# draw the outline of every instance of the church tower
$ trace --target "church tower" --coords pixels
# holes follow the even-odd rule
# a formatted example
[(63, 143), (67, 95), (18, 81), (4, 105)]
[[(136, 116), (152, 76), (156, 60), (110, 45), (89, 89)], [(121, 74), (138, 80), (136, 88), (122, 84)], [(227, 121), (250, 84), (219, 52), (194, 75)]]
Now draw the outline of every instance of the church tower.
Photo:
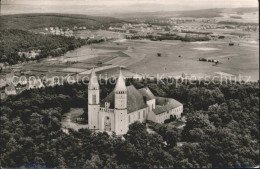
[(119, 75), (115, 89), (115, 111), (114, 109), (115, 117), (115, 131), (117, 135), (122, 135), (127, 133), (128, 127), (127, 118), (128, 120), (127, 113), (127, 90), (124, 79), (120, 68), (120, 72)]
[(98, 129), (99, 108), (100, 100), (99, 86), (97, 77), (95, 73), (94, 68), (93, 69), (91, 73), (90, 78), (90, 79), (88, 87), (88, 121), (89, 129)]

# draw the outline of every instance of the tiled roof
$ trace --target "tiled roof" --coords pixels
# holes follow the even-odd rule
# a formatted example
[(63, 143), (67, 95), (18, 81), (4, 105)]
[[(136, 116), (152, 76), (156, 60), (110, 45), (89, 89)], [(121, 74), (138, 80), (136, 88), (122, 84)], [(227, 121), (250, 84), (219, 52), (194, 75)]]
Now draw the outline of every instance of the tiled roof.
[(153, 112), (157, 115), (168, 111), (178, 107), (181, 106), (182, 106), (182, 104), (176, 100), (171, 98), (156, 97), (156, 107), (157, 108), (153, 109)]
[(147, 101), (154, 99), (155, 99), (155, 97), (148, 87), (143, 88), (139, 89), (139, 91), (145, 98), (146, 96)]
[[(130, 113), (144, 108), (147, 107), (147, 106), (141, 93), (132, 85), (128, 86), (127, 87), (127, 109), (128, 113)], [(115, 94), (113, 90), (105, 99), (101, 101), (101, 106), (104, 106), (105, 104), (105, 102), (110, 102), (110, 107), (108, 108), (114, 109)]]

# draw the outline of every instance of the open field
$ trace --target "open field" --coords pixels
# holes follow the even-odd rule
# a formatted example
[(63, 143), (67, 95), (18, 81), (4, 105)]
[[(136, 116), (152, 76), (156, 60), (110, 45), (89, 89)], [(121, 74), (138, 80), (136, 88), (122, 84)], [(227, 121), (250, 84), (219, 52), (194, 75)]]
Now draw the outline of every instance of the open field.
[[(53, 75), (59, 74), (64, 75), (78, 73), (82, 75), (89, 74), (91, 68), (97, 67), (100, 72), (110, 71), (115, 68), (122, 66), (134, 72), (141, 74), (147, 74), (152, 76), (161, 75), (174, 76), (178, 77), (182, 74), (203, 75), (216, 75), (216, 72), (222, 72), (236, 76), (240, 75), (245, 76), (251, 76), (251, 80), (258, 80), (259, 74), (259, 45), (258, 32), (247, 32), (237, 29), (211, 29), (210, 31), (218, 35), (224, 35), (225, 39), (221, 40), (202, 42), (184, 42), (173, 40), (169, 41), (131, 40), (122, 39), (121, 34), (102, 30), (88, 31), (90, 30), (78, 31), (78, 36), (83, 36), (87, 37), (94, 35), (100, 34), (107, 37), (110, 36), (118, 40), (112, 42), (110, 41), (98, 44), (87, 45), (73, 51), (68, 52), (63, 56), (55, 58), (43, 59), (40, 63), (28, 64), (24, 65), (20, 69), (31, 71), (33, 75), (41, 75), (45, 73)], [(221, 63), (217, 65), (211, 62), (201, 62), (198, 58), (213, 59), (217, 60)], [(53, 14), (43, 15), (39, 15), (36, 17), (45, 18), (60, 18), (60, 15)], [(75, 18), (84, 19), (88, 16), (68, 15), (64, 17), (68, 19)], [(19, 18), (34, 20), (30, 15), (16, 15)], [(248, 10), (240, 14), (235, 11), (236, 15), (244, 16), (248, 14)], [(233, 47), (228, 45), (231, 40), (236, 44)], [(234, 16), (234, 11), (228, 13)], [(92, 20), (101, 18), (92, 18)], [(160, 52), (160, 57), (157, 56)]]
[[(221, 72), (237, 76), (250, 76), (250, 80), (254, 81), (259, 79), (259, 51), (258, 44), (252, 43), (246, 40), (233, 38), (224, 40), (204, 42), (192, 42), (170, 41), (161, 41), (163, 42), (144, 40), (128, 40), (119, 43), (111, 42), (96, 44), (91, 47), (89, 45), (68, 53), (63, 56), (63, 60), (75, 61), (69, 64), (60, 62), (61, 58), (55, 58), (57, 61), (37, 63), (30, 65), (24, 66), (23, 69), (30, 70), (36, 70), (42, 74), (50, 72), (53, 74), (75, 74), (75, 71), (81, 75), (89, 75), (91, 67), (101, 67), (96, 69), (103, 74), (107, 71), (111, 75), (121, 66), (139, 74), (145, 74), (156, 77), (161, 75), (179, 77), (182, 73), (198, 76), (213, 76), (218, 75), (214, 72)], [(199, 58), (213, 59), (221, 61), (220, 64), (216, 65), (211, 62), (203, 62), (199, 61)], [(230, 40), (235, 42), (235, 46), (229, 46), (228, 44)], [(157, 57), (157, 53), (161, 53), (161, 57)], [(98, 61), (102, 61), (102, 64), (97, 64)]]
[[(245, 42), (239, 43), (241, 45), (229, 46), (227, 40), (224, 44), (223, 41), (211, 43), (191, 43), (179, 42), (176, 46), (176, 41), (172, 41), (173, 45), (170, 46), (163, 44), (154, 43), (149, 41), (140, 41), (130, 42), (130, 41), (126, 43), (129, 45), (133, 45), (136, 50), (135, 53), (145, 54), (146, 56), (141, 62), (128, 66), (132, 70), (141, 73), (146, 73), (152, 75), (154, 75), (158, 73), (168, 75), (177, 76), (183, 73), (192, 74), (199, 74), (212, 75), (216, 72), (224, 72), (236, 75), (237, 76), (240, 74), (244, 76), (251, 76), (251, 80), (258, 80), (259, 72), (259, 60), (258, 56), (259, 50), (256, 45), (249, 44)], [(222, 63), (213, 67), (213, 63), (207, 62), (199, 62), (198, 59), (200, 58), (213, 59), (219, 60)], [(210, 48), (216, 48), (221, 50), (194, 50), (193, 48), (201, 49)], [(158, 52), (162, 53), (162, 57), (157, 57)], [(247, 44), (247, 47), (243, 46)], [(181, 55), (181, 57), (177, 56)]]

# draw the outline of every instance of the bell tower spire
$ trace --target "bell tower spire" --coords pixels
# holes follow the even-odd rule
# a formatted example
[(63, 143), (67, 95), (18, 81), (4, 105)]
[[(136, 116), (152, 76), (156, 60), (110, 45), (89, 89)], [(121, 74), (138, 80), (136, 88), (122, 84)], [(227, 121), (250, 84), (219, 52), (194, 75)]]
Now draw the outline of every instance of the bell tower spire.
[(98, 81), (94, 68), (93, 68), (91, 73), (89, 82), (88, 89), (91, 90), (99, 89), (99, 85)]
[(121, 69), (120, 70), (117, 82), (115, 89), (115, 111), (114, 109), (115, 117), (115, 131), (117, 135), (121, 135), (126, 134), (126, 133), (128, 129), (128, 124), (127, 117), (128, 119), (127, 112), (127, 90), (124, 79)]
[(100, 100), (99, 85), (98, 81), (94, 68), (93, 68), (91, 73), (89, 82), (88, 87), (88, 121), (89, 129), (98, 129), (99, 108)]
[(116, 84), (115, 91), (118, 92), (125, 92), (126, 91), (126, 87), (123, 74), (122, 73), (121, 69), (120, 68), (119, 76)]

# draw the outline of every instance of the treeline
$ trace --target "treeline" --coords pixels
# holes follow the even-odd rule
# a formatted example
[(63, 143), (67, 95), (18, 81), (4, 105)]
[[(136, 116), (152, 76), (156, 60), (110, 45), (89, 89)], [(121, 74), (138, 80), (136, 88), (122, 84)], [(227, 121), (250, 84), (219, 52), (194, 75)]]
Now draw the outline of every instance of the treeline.
[(220, 24), (230, 25), (243, 26), (259, 26), (259, 24), (257, 23), (246, 23), (242, 22), (228, 21), (221, 21), (217, 23)]
[[(258, 83), (252, 83), (242, 84), (238, 83), (216, 84), (209, 84), (205, 82), (179, 83), (166, 84), (166, 78), (159, 83), (155, 81), (147, 80), (140, 81), (129, 79), (126, 84), (132, 84), (138, 88), (148, 86), (155, 95), (175, 98), (184, 104), (184, 112), (187, 118), (187, 123), (183, 130), (170, 127), (165, 124), (160, 125), (155, 129), (157, 133), (153, 134), (148, 133), (145, 125), (137, 122), (131, 125), (123, 140), (114, 136), (109, 136), (105, 133), (94, 133), (86, 128), (78, 131), (69, 130), (69, 135), (61, 131), (61, 119), (63, 114), (69, 111), (70, 107), (87, 107), (87, 85), (77, 84), (51, 87), (26, 91), (18, 95), (9, 97), (2, 103), (1, 124), (1, 165), (7, 168), (24, 166), (25, 167), (51, 168), (55, 167), (62, 168), (182, 168), (217, 168), (232, 167), (236, 168), (253, 166), (259, 163), (259, 119), (258, 115), (259, 107), (259, 88)], [(101, 85), (101, 100), (114, 89), (114, 85)], [(183, 142), (183, 146), (177, 146), (177, 142)], [(219, 105), (210, 106), (216, 103)]]
[(206, 36), (200, 37), (202, 36), (191, 36), (187, 35), (185, 36), (181, 36), (174, 34), (164, 34), (157, 36), (151, 35), (147, 35), (143, 36), (139, 35), (130, 36), (126, 35), (126, 39), (149, 39), (154, 41), (171, 40), (180, 40), (186, 42), (204, 41), (209, 41), (210, 39), (210, 38)]
[[(8, 29), (6, 30), (0, 30), (0, 63), (5, 63), (11, 65), (18, 64), (16, 63), (32, 60), (38, 60), (49, 56), (54, 57), (60, 56), (68, 51), (73, 50), (84, 45), (88, 43), (95, 43), (100, 41), (89, 41), (81, 39), (77, 39), (73, 37), (58, 36), (52, 35), (45, 35), (35, 34), (31, 32), (21, 30), (13, 29)], [(25, 55), (19, 55), (18, 52), (31, 52), (34, 51), (40, 51), (38, 55), (34, 58), (30, 58)]]
[(185, 33), (199, 34), (198, 35), (200, 34), (205, 35), (214, 34), (211, 32), (201, 32), (188, 30), (183, 30), (180, 32)]

